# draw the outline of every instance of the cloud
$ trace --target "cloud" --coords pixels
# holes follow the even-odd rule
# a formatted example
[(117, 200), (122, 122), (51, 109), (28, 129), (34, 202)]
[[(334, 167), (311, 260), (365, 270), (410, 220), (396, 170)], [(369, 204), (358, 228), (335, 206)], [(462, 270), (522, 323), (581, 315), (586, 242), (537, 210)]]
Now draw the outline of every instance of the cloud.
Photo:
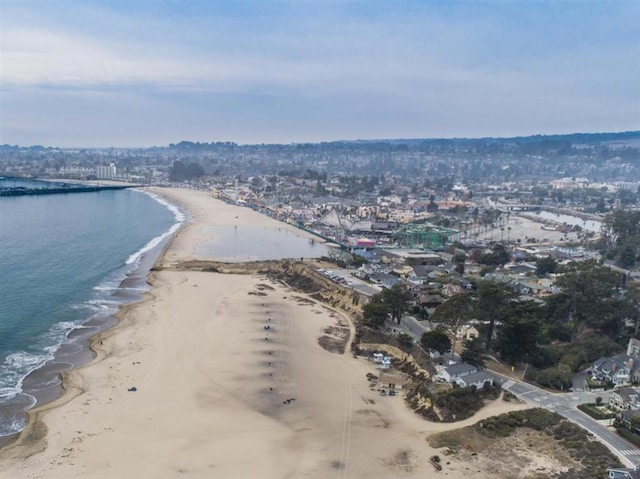
[[(71, 125), (60, 135), (86, 134), (114, 143), (137, 126), (137, 138), (160, 143), (185, 137), (214, 138), (255, 141), (348, 138), (522, 134), (587, 128), (602, 130), (639, 125), (640, 67), (630, 59), (638, 57), (637, 27), (623, 1), (613, 8), (549, 2), (531, 4), (401, 1), (392, 3), (346, 1), (314, 2), (232, 2), (115, 2), (13, 2), (5, 0), (2, 14), (0, 100), (3, 116), (0, 129), (7, 142), (15, 130), (24, 139), (30, 124), (41, 124), (41, 135), (55, 136), (55, 123)], [(122, 142), (135, 145), (135, 138)], [(40, 108), (32, 107), (37, 97)]]
[(186, 84), (206, 78), (212, 83), (223, 82), (231, 77), (231, 70), (223, 64), (207, 65), (203, 68), (180, 59), (169, 58), (150, 52), (146, 54), (127, 52), (126, 45), (120, 45), (116, 48), (104, 46), (90, 38), (66, 33), (27, 29), (10, 29), (3, 33), (3, 68), (2, 83), (7, 86), (33, 86), (37, 85), (82, 87), (87, 85), (144, 83), (145, 84)]

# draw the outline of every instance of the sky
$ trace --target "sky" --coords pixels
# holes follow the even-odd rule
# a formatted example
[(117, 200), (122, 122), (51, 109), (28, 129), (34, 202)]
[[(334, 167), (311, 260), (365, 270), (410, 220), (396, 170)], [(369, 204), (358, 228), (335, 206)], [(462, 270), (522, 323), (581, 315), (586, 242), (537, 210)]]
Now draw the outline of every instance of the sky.
[(72, 0), (0, 0), (0, 144), (72, 147), (142, 147), (188, 141), (232, 141), (240, 144), (313, 142), (356, 139), (496, 137), (560, 133), (640, 130), (640, 0), (521, 0), (448, 1), (440, 0)]

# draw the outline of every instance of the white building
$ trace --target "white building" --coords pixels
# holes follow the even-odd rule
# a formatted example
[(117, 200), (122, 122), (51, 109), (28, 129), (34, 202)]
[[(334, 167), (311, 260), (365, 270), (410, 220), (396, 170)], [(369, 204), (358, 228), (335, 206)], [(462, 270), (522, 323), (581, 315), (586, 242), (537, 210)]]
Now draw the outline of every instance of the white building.
[(103, 179), (112, 180), (116, 178), (117, 170), (115, 163), (112, 162), (108, 165), (100, 165), (96, 167), (96, 177), (99, 179)]

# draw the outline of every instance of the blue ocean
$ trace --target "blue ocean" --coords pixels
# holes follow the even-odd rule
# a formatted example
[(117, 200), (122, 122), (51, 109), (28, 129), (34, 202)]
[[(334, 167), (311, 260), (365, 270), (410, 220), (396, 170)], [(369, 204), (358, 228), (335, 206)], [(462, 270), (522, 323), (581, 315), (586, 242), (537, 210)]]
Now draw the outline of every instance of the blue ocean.
[[(114, 316), (121, 304), (139, 299), (148, 287), (146, 281), (147, 274), (161, 249), (184, 220), (184, 215), (176, 207), (149, 193), (128, 189), (95, 192), (32, 196), (0, 197), (0, 438), (13, 436), (27, 424), (26, 410), (37, 404), (54, 399), (61, 393), (59, 373), (92, 360), (92, 354), (88, 346), (90, 337), (116, 323)], [(13, 186), (42, 187), (42, 184), (0, 179), (0, 188)]]

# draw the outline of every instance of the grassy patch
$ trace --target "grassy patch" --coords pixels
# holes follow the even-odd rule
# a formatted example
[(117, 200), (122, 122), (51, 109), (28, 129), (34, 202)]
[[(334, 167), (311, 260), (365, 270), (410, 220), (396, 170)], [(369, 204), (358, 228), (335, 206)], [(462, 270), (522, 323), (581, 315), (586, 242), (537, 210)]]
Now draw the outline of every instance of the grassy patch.
[(581, 470), (572, 469), (567, 472), (557, 474), (556, 479), (600, 479), (606, 476), (606, 468), (620, 466), (619, 460), (603, 445), (595, 440), (591, 434), (557, 414), (543, 409), (538, 408), (512, 412), (485, 419), (471, 426), (454, 431), (435, 435), (428, 439), (432, 447), (446, 447), (454, 451), (463, 448), (476, 452), (480, 452), (487, 447), (490, 441), (511, 436), (519, 428), (527, 428), (537, 431), (553, 440), (561, 447), (566, 450), (571, 458), (580, 463)]

